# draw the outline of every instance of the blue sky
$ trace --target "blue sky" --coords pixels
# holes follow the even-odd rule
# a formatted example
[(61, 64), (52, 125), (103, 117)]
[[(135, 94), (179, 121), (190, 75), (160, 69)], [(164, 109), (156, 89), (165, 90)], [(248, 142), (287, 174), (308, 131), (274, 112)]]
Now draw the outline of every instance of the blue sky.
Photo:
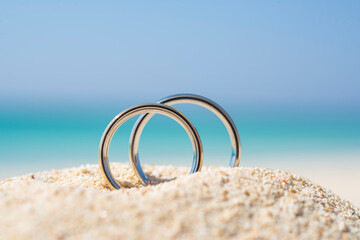
[(155, 100), (173, 93), (189, 92), (201, 94), (220, 101), (247, 104), (295, 105), (360, 106), (360, 1), (163, 1), (120, 2), (116, 1), (0, 1), (0, 98), (2, 105), (35, 103), (40, 106), (48, 103), (71, 104), (109, 103), (123, 101)]

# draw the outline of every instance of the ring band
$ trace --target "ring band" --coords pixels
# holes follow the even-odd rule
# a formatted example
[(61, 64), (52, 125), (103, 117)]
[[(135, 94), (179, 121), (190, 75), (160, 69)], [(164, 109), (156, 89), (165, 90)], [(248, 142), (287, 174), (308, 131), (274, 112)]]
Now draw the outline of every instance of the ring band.
[[(207, 98), (198, 95), (190, 94), (177, 94), (161, 99), (156, 103), (167, 105), (171, 105), (183, 103), (189, 103), (198, 105), (204, 107), (212, 112), (222, 121), (226, 128), (229, 134), (231, 142), (232, 148), (232, 153), (230, 161), (230, 167), (235, 167), (239, 166), (240, 160), (241, 151), (241, 147), (239, 135), (236, 127), (233, 121), (230, 116), (223, 108), (213, 101)], [(140, 116), (134, 126), (131, 133), (130, 140), (130, 162), (132, 163), (133, 169), (139, 177), (142, 183), (146, 185), (148, 180), (142, 169), (138, 156), (139, 140), (142, 132), (145, 126), (154, 114), (150, 113), (145, 113)]]
[[(190, 138), (192, 143), (194, 153), (193, 162), (190, 174), (201, 170), (203, 157), (201, 139), (196, 129), (184, 115), (177, 110), (169, 106), (160, 104), (144, 104), (129, 108), (118, 115), (111, 121), (105, 130), (101, 139), (99, 151), (99, 159), (101, 171), (107, 182), (112, 189), (120, 189), (121, 186), (113, 176), (109, 164), (108, 155), (109, 145), (114, 134), (123, 123), (129, 119), (139, 114), (144, 114), (148, 113), (152, 116), (157, 113), (164, 115), (173, 119), (179, 123), (186, 131)], [(147, 185), (148, 180), (141, 167), (137, 153), (134, 155), (130, 154), (131, 164), (133, 169), (140, 169), (140, 171), (135, 171), (136, 175), (142, 180), (147, 180), (142, 182), (143, 184)], [(131, 141), (138, 140), (140, 139), (132, 137)]]

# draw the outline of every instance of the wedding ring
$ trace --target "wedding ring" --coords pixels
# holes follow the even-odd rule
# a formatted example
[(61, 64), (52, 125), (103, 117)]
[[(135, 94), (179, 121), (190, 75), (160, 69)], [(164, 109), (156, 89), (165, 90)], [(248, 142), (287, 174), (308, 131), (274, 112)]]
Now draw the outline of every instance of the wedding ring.
[[(102, 173), (107, 182), (112, 189), (120, 189), (121, 187), (117, 180), (113, 177), (109, 164), (108, 153), (111, 140), (118, 128), (129, 119), (139, 114), (151, 114), (151, 116), (158, 113), (171, 118), (178, 122), (186, 131), (189, 136), (192, 143), (194, 154), (192, 167), (190, 171), (190, 174), (201, 170), (203, 157), (201, 139), (196, 129), (184, 115), (177, 110), (169, 106), (157, 103), (158, 104), (144, 104), (129, 108), (118, 115), (111, 121), (105, 130), (101, 139), (99, 150), (99, 160)], [(147, 184), (148, 180), (141, 167), (139, 158), (137, 152), (133, 155), (134, 151), (130, 153), (131, 164), (133, 169), (137, 169), (136, 174), (142, 181), (143, 184)], [(138, 136), (131, 138), (132, 141), (137, 140), (138, 142)]]
[[(171, 105), (183, 103), (189, 103), (198, 105), (204, 107), (212, 112), (222, 121), (226, 128), (229, 134), (231, 142), (232, 148), (232, 153), (229, 165), (231, 167), (238, 167), (240, 162), (241, 148), (240, 140), (238, 132), (234, 122), (229, 115), (223, 108), (213, 101), (209, 99), (202, 96), (191, 94), (178, 94), (176, 95), (169, 96), (158, 101), (157, 103), (167, 105)], [(148, 180), (142, 169), (138, 155), (139, 141), (142, 132), (145, 126), (154, 114), (149, 112), (141, 115), (138, 119), (133, 128), (130, 138), (130, 161), (136, 174), (144, 185), (148, 184)]]

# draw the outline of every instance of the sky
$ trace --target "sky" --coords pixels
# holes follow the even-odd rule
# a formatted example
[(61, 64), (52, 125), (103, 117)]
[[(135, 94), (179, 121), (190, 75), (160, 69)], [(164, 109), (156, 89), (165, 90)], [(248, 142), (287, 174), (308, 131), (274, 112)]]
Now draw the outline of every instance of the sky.
[(24, 106), (29, 104), (33, 107), (56, 104), (62, 106), (98, 104), (103, 105), (127, 102), (156, 100), (170, 94), (187, 92), (200, 94), (227, 104), (258, 105), (283, 105), (341, 107), (357, 109), (360, 105), (360, 1), (166, 1), (74, 1), (0, 1), (0, 106)]

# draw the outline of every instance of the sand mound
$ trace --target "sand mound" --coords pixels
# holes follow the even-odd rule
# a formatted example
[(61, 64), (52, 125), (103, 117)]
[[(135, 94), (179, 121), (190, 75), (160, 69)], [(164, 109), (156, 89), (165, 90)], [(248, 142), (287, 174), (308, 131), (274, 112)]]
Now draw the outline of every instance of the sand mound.
[(126, 187), (118, 191), (110, 191), (101, 176), (97, 165), (90, 165), (76, 168), (38, 173), (6, 180), (0, 183), (0, 239), (360, 239), (360, 210), (327, 190), (291, 173), (266, 169), (250, 168), (231, 168), (204, 167), (202, 172), (191, 175), (185, 175), (188, 169), (184, 168), (146, 166), (145, 171), (151, 176), (152, 186), (142, 187), (128, 165), (113, 164), (112, 169)]

